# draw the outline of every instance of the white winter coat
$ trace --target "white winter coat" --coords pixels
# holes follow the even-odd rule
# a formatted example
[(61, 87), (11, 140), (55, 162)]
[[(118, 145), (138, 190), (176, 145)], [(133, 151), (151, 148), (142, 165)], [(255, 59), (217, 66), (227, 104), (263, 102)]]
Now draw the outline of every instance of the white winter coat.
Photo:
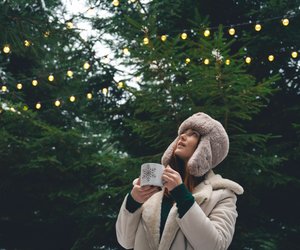
[(196, 187), (192, 195), (195, 197), (195, 202), (182, 218), (179, 219), (176, 204), (174, 204), (169, 213), (162, 236), (160, 241), (160, 228), (161, 204), (163, 196), (163, 191), (158, 192), (151, 197), (134, 213), (130, 213), (126, 208), (127, 195), (125, 198), (120, 210), (116, 224), (116, 230), (118, 242), (126, 249), (145, 250), (189, 250), (193, 249), (202, 250), (216, 250), (227, 249), (231, 242), (233, 237), (237, 215), (236, 206), (236, 194), (243, 194), (243, 188), (238, 184), (227, 179), (223, 179), (220, 175), (215, 175), (211, 169), (206, 175), (205, 180)]

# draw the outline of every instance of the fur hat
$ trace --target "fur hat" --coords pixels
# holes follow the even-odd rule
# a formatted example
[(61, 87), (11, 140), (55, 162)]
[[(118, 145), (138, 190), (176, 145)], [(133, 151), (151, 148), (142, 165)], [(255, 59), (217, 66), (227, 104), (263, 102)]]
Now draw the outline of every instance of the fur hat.
[(200, 112), (191, 116), (184, 121), (180, 126), (178, 130), (178, 135), (176, 139), (172, 142), (164, 153), (161, 160), (162, 164), (166, 166), (169, 164), (175, 148), (179, 139), (181, 134), (185, 131), (189, 129), (193, 129), (199, 133), (201, 137), (198, 145), (193, 154), (190, 158), (187, 163), (187, 169), (191, 175), (196, 176), (202, 176), (206, 173), (211, 169), (218, 165), (227, 156), (229, 148), (229, 141), (228, 136), (224, 128), (221, 123), (212, 118), (208, 115), (204, 113)]

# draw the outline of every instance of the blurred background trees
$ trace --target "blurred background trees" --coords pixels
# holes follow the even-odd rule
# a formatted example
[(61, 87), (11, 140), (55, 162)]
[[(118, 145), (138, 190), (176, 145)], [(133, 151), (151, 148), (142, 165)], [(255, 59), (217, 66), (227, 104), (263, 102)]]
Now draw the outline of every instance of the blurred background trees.
[[(79, 14), (68, 16), (59, 1), (1, 1), (0, 6), (1, 47), (0, 62), (0, 179), (0, 248), (8, 249), (120, 249), (115, 238), (114, 223), (124, 195), (130, 190), (132, 180), (138, 176), (141, 163), (148, 161), (159, 162), (163, 152), (176, 135), (178, 125), (193, 113), (203, 111), (218, 119), (227, 129), (232, 144), (227, 159), (215, 170), (225, 177), (239, 182), (246, 191), (238, 200), (239, 216), (231, 249), (296, 249), (298, 245), (299, 223), (297, 195), (299, 188), (299, 141), (300, 137), (299, 72), (299, 1), (160, 1), (104, 1), (90, 0)], [(81, 37), (82, 30), (75, 25), (81, 22), (89, 22), (93, 31), (88, 38)], [(98, 42), (110, 49), (109, 55), (99, 56)], [(91, 16), (85, 15), (89, 11), (97, 11)]]

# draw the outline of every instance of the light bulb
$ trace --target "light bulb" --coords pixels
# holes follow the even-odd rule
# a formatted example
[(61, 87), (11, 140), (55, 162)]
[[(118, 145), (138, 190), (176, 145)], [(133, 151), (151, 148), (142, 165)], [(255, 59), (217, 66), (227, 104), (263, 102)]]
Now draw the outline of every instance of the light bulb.
[(230, 59), (226, 59), (225, 62), (226, 65), (230, 65), (231, 62)]
[(167, 36), (166, 35), (162, 35), (161, 38), (161, 39), (164, 43), (167, 39)]
[(37, 102), (39, 103), (36, 103), (35, 107), (37, 108), (35, 109), (39, 109), (37, 110), (41, 109), (41, 105), (42, 107), (41, 103)]
[(27, 40), (25, 40), (24, 43), (25, 46), (28, 47), (31, 45), (31, 42)]
[(44, 31), (44, 37), (47, 37), (45, 38), (49, 37), (50, 33), (50, 31), (46, 31), (45, 33)]
[(119, 6), (120, 2), (119, 4), (119, 0), (113, 0), (112, 4), (116, 7)]
[(298, 56), (298, 52), (295, 51), (291, 53), (292, 58), (297, 58)]
[(90, 64), (87, 62), (85, 62), (83, 66), (84, 69), (87, 70), (90, 68)]
[(186, 38), (187, 40), (187, 35), (188, 37), (187, 33), (182, 33), (181, 35), (181, 39), (185, 40)]
[(262, 27), (260, 24), (256, 24), (255, 27), (255, 29), (257, 32), (261, 31)]
[(185, 61), (186, 64), (188, 64), (192, 61), (191, 60), (190, 58), (186, 58)]
[(20, 83), (19, 83), (16, 85), (18, 90), (21, 90), (23, 87), (24, 86)]
[(38, 85), (38, 81), (36, 80), (32, 80), (32, 84), (33, 86), (37, 86)]
[(286, 19), (282, 19), (282, 25), (287, 26), (289, 25), (289, 19), (285, 18)]
[(274, 55), (270, 55), (269, 54), (268, 59), (270, 62), (274, 61), (275, 57), (274, 59)]
[(71, 101), (69, 102), (75, 102), (76, 99), (75, 96), (70, 96), (69, 100)]
[(72, 22), (70, 21), (69, 20), (66, 24), (67, 29), (72, 29), (74, 26)]
[(123, 88), (124, 87), (124, 83), (121, 81), (119, 82), (118, 83), (118, 88)]
[(124, 48), (123, 51), (123, 52), (125, 55), (129, 55), (130, 53), (128, 48)]
[(73, 77), (73, 71), (69, 70), (67, 72), (67, 76), (71, 78)]
[(143, 42), (145, 45), (149, 44), (149, 40), (146, 36), (143, 40)]
[(102, 92), (105, 96), (106, 94), (107, 96), (108, 90), (107, 88), (103, 88), (102, 91)]
[(29, 107), (26, 105), (23, 106), (23, 111), (28, 111)]
[(210, 30), (206, 29), (204, 32), (204, 36), (206, 37), (210, 36)]
[(4, 45), (3, 50), (3, 52), (7, 54), (10, 53), (11, 50), (9, 45)]
[(48, 77), (48, 79), (50, 82), (54, 81), (54, 77), (51, 73)]
[(228, 30), (229, 34), (233, 36), (235, 33), (235, 29), (233, 28), (231, 28)]
[(92, 94), (91, 93), (87, 93), (87, 97), (88, 99), (92, 99)]
[(251, 57), (246, 57), (245, 60), (246, 63), (249, 64), (250, 64), (252, 60)]
[(5, 85), (1, 87), (2, 92), (6, 92), (7, 91), (7, 87)]
[(209, 59), (205, 59), (204, 62), (205, 65), (208, 65), (210, 63)]
[(54, 104), (55, 104), (56, 107), (59, 107), (61, 104), (62, 103), (58, 100), (56, 100)]

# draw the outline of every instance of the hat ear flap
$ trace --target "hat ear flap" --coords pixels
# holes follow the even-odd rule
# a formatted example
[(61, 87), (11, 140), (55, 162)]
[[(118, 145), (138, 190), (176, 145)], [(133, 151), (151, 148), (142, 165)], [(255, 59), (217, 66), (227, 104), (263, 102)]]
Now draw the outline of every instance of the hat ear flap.
[(169, 146), (164, 153), (161, 160), (162, 165), (167, 166), (170, 162), (177, 143), (179, 139), (179, 136), (177, 136), (177, 137)]
[(212, 151), (209, 138), (206, 136), (202, 137), (201, 137), (200, 141), (197, 147), (187, 164), (187, 168), (190, 174), (194, 176), (202, 176), (209, 171), (212, 167)]

